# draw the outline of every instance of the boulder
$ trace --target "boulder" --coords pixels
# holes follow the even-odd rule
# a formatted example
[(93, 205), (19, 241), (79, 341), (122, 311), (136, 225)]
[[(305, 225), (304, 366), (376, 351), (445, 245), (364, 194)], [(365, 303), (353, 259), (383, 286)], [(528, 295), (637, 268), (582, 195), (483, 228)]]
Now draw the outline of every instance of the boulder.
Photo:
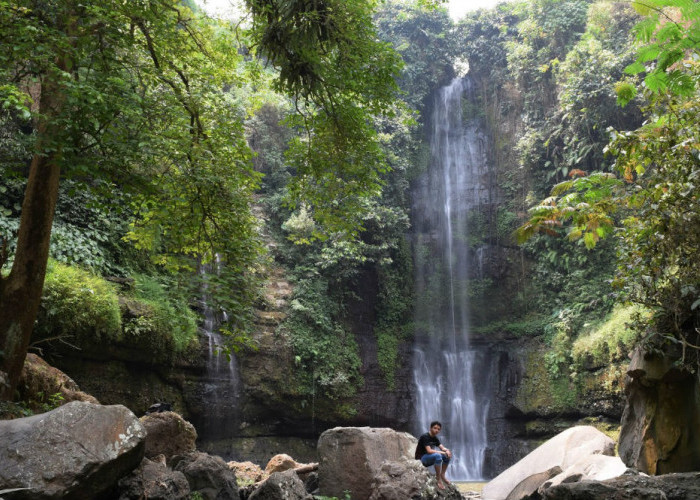
[(545, 491), (542, 498), (546, 500), (697, 500), (700, 496), (700, 473), (680, 473), (657, 476), (635, 475), (623, 475), (619, 477), (603, 481), (584, 481), (554, 486)]
[(83, 402), (71, 402), (52, 411), (34, 416), (0, 422), (0, 489), (29, 488), (20, 492), (3, 495), (6, 500), (17, 498), (37, 498), (94, 499), (115, 485), (119, 479), (137, 467), (143, 458), (146, 431), (134, 414), (122, 405), (104, 406)]
[(417, 500), (433, 500), (438, 499), (461, 500), (462, 496), (455, 486), (449, 485), (443, 490), (438, 489), (435, 475), (430, 473), (428, 468), (421, 465), (419, 461), (405, 457), (397, 461), (387, 461), (383, 462), (376, 474), (372, 484), (369, 500), (404, 500), (408, 499)]
[(595, 454), (614, 455), (615, 443), (612, 439), (591, 426), (578, 426), (568, 429), (547, 441), (514, 465), (504, 471), (485, 486), (482, 492), (483, 500), (505, 500), (519, 483), (529, 477), (557, 467), (564, 470), (586, 456)]
[(312, 500), (313, 498), (306, 490), (304, 484), (293, 470), (289, 470), (284, 472), (278, 472), (274, 473), (268, 478), (259, 484), (253, 492), (249, 495), (248, 500)]
[(191, 493), (198, 493), (205, 500), (220, 500), (237, 499), (239, 496), (235, 473), (231, 470), (223, 459), (219, 457), (200, 452), (194, 452), (173, 459), (173, 467), (176, 472), (182, 472), (188, 481)]
[(620, 458), (603, 455), (589, 455), (581, 459), (566, 469), (550, 479), (544, 481), (538, 490), (541, 495), (545, 489), (564, 483), (570, 483), (585, 480), (593, 480), (600, 481), (620, 476), (630, 471)]
[(272, 457), (267, 464), (265, 469), (265, 473), (269, 475), (275, 472), (282, 472), (290, 469), (294, 469), (300, 466), (302, 464), (297, 463), (293, 458), (288, 455), (284, 454), (279, 454)]
[(81, 401), (99, 404), (97, 399), (81, 390), (73, 380), (59, 369), (53, 367), (36, 354), (28, 353), (23, 366), (18, 386), (21, 400), (29, 402), (31, 408), (35, 411), (40, 410), (42, 404), (55, 403), (63, 404), (73, 401)]
[(508, 495), (505, 500), (521, 500), (525, 498), (528, 498), (539, 489), (544, 482), (557, 475), (562, 472), (560, 466), (555, 466), (543, 472), (536, 473), (525, 478), (517, 484), (513, 490)]
[(177, 413), (170, 411), (156, 413), (152, 413), (144, 416), (140, 419), (147, 432), (145, 454), (148, 459), (161, 454), (165, 455), (168, 462), (176, 455), (183, 455), (195, 451), (196, 447), (195, 442), (197, 438), (197, 433), (194, 427)]
[(354, 500), (367, 500), (370, 496), (372, 483), (383, 461), (396, 461), (404, 457), (412, 459), (418, 439), (409, 434), (397, 432), (388, 428), (352, 427), (336, 427), (321, 434), (318, 444), (319, 461), (319, 494), (343, 498), (347, 490)]
[(182, 472), (174, 471), (167, 467), (163, 461), (153, 461), (145, 457), (139, 467), (118, 482), (119, 500), (140, 500), (144, 499), (155, 500), (183, 500), (190, 497), (190, 489), (187, 479)]
[(674, 356), (670, 354), (652, 354), (638, 348), (632, 355), (626, 388), (627, 398), (622, 418), (619, 442), (619, 453), (622, 460), (629, 466), (651, 475), (700, 470), (700, 435), (697, 431), (700, 427), (700, 388), (696, 375), (673, 365)]

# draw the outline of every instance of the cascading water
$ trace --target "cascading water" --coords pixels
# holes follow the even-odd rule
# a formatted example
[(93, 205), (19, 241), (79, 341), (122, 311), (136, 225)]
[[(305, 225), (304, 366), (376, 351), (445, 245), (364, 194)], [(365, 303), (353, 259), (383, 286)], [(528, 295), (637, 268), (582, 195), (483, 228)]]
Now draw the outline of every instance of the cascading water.
[[(202, 441), (218, 440), (230, 438), (236, 435), (239, 422), (238, 416), (240, 405), (241, 390), (237, 362), (236, 358), (232, 354), (228, 360), (226, 355), (220, 352), (225, 341), (217, 327), (220, 322), (211, 306), (208, 289), (211, 273), (217, 271), (220, 264), (217, 258), (212, 265), (201, 265), (199, 269), (202, 281), (202, 294), (201, 299), (203, 320), (201, 332), (206, 336), (208, 347), (208, 354), (204, 384), (203, 403), (206, 407), (202, 414), (198, 429)], [(226, 321), (226, 313), (222, 311), (219, 320)]]
[(474, 109), (473, 92), (470, 79), (458, 78), (440, 90), (435, 100), (432, 118), (431, 161), (427, 172), (414, 192), (413, 212), (416, 300), (415, 316), (417, 341), (414, 356), (414, 379), (417, 392), (417, 432), (426, 432), (432, 419), (443, 422), (442, 440), (455, 454), (448, 475), (456, 480), (471, 480), (483, 478), (484, 453), (487, 446), (486, 420), (489, 408), (488, 392), (489, 368), (481, 353), (469, 346), (469, 292), (470, 260), (474, 260), (469, 250), (468, 213), (480, 205), (489, 203), (487, 138), (479, 119), (463, 117), (463, 111)]

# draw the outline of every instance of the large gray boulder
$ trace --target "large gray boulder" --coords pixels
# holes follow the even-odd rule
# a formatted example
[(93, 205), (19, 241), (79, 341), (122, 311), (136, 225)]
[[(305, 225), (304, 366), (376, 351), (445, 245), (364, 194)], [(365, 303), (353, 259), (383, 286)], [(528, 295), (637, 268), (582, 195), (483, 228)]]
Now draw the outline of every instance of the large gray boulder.
[(188, 481), (191, 493), (198, 493), (205, 500), (224, 500), (240, 498), (235, 474), (221, 457), (215, 456), (200, 452), (194, 452), (173, 459), (174, 471), (182, 472)]
[(0, 422), (0, 489), (28, 488), (22, 491), (2, 495), (6, 500), (24, 498), (94, 499), (115, 485), (119, 479), (139, 465), (144, 453), (145, 429), (133, 413), (121, 405), (105, 406), (84, 402), (71, 402), (50, 412), (25, 418)]
[(184, 473), (175, 471), (166, 466), (164, 457), (160, 456), (161, 460), (152, 461), (145, 457), (139, 467), (118, 482), (119, 500), (185, 500), (190, 498), (190, 488)]
[(384, 461), (398, 461), (403, 457), (412, 459), (418, 439), (407, 433), (401, 433), (388, 428), (352, 427), (337, 427), (326, 431), (320, 436), (318, 444), (319, 460), (319, 494), (344, 498), (345, 492), (349, 491), (353, 500), (367, 500), (372, 492), (371, 486)]
[(700, 498), (700, 473), (682, 473), (657, 476), (636, 475), (626, 475), (603, 481), (584, 481), (559, 485), (545, 490), (543, 500), (696, 500)]
[(312, 500), (313, 498), (306, 490), (304, 484), (293, 470), (288, 470), (283, 472), (275, 472), (268, 478), (259, 484), (248, 498), (248, 500)]
[(186, 454), (195, 451), (196, 445), (197, 433), (193, 425), (185, 420), (177, 413), (170, 411), (148, 414), (139, 419), (147, 431), (145, 457), (153, 458), (159, 455), (164, 455), (169, 464), (173, 456)]
[(398, 461), (384, 461), (380, 467), (371, 486), (370, 500), (436, 500), (440, 499), (451, 500), (462, 500), (462, 496), (455, 486), (450, 485), (443, 490), (438, 489), (435, 476), (416, 459), (403, 458)]
[(614, 455), (615, 442), (610, 438), (592, 426), (577, 426), (568, 429), (547, 441), (514, 465), (507, 469), (487, 484), (482, 491), (482, 500), (505, 500), (518, 484), (527, 478), (547, 471), (556, 467), (565, 470), (570, 466), (588, 455), (600, 454), (610, 456)]

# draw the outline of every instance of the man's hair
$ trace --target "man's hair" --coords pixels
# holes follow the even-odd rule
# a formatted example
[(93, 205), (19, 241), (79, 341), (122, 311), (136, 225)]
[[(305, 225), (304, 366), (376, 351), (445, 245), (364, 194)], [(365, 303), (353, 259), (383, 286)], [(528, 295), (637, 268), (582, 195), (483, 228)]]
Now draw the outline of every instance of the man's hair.
[(439, 421), (435, 421), (431, 422), (429, 427), (431, 428), (436, 425), (440, 426), (441, 429), (442, 427), (442, 423)]

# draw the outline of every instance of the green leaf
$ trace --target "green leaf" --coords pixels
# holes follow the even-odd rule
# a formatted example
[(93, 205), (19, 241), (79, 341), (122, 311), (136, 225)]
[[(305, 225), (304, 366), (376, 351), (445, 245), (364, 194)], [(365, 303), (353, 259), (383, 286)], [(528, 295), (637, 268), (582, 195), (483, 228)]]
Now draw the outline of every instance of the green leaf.
[(641, 62), (637, 61), (625, 67), (624, 72), (627, 74), (634, 75), (646, 71), (645, 67)]
[(648, 89), (653, 92), (658, 92), (668, 87), (668, 75), (662, 72), (654, 72), (649, 74), (645, 77), (644, 82)]

